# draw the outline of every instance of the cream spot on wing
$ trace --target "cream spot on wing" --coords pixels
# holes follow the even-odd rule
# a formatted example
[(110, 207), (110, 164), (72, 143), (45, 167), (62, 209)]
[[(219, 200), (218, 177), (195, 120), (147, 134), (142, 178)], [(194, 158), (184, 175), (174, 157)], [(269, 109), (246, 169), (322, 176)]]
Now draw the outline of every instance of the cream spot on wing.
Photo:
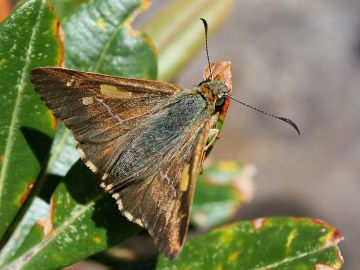
[(113, 98), (119, 98), (124, 99), (131, 98), (132, 96), (132, 92), (125, 91), (113, 85), (104, 84), (100, 84), (100, 89), (102, 94), (108, 97)]
[(100, 184), (100, 188), (101, 187), (105, 189), (106, 187), (104, 183), (103, 182)]
[(94, 103), (94, 101), (93, 97), (86, 97), (82, 98), (82, 103), (85, 105), (90, 105)]
[(113, 184), (110, 184), (105, 187), (105, 188), (107, 191), (111, 190), (114, 186)]
[(73, 77), (72, 75), (70, 82), (69, 80), (66, 84), (67, 87), (71, 87), (75, 79), (74, 75)]
[(77, 148), (80, 158), (83, 158), (81, 159), (85, 158), (85, 154), (83, 150), (79, 148)]
[(97, 172), (97, 168), (91, 161), (87, 161), (85, 164), (88, 168), (91, 168), (89, 169), (95, 173)]
[(108, 176), (110, 174), (106, 173), (102, 176), (102, 180), (105, 180)]
[(187, 191), (189, 183), (190, 178), (189, 175), (189, 171), (190, 165), (188, 164), (184, 167), (183, 171), (180, 185), (180, 189), (183, 191)]
[(112, 197), (117, 200), (120, 198), (120, 194), (119, 193), (115, 193), (111, 195), (113, 196)]
[(123, 213), (126, 218), (130, 221), (133, 221), (134, 217), (128, 212), (125, 212)]
[(144, 227), (144, 225), (140, 219), (135, 219), (133, 222), (137, 224), (142, 227)]
[(119, 210), (123, 210), (123, 205), (121, 199), (119, 199), (117, 200), (118, 208)]

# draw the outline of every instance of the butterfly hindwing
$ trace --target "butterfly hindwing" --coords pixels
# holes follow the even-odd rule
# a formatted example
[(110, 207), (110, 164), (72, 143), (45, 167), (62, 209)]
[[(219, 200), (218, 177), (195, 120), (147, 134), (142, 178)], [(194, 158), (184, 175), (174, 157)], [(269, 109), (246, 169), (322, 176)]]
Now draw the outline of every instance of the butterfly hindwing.
[(155, 245), (169, 257), (173, 258), (178, 254), (185, 239), (189, 223), (190, 211), (195, 188), (195, 183), (201, 164), (209, 128), (208, 122), (205, 122), (204, 126), (193, 134), (175, 155), (161, 166), (156, 174), (141, 182), (127, 187), (123, 190), (119, 192), (115, 192), (113, 196), (117, 201), (120, 211), (130, 220), (146, 228), (151, 236), (154, 240)]

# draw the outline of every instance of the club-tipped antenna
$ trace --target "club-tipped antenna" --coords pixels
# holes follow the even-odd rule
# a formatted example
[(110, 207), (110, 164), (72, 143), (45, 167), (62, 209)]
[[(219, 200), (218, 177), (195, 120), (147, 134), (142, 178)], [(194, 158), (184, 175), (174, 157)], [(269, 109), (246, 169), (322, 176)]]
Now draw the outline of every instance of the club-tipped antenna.
[(205, 40), (206, 52), (207, 58), (209, 69), (210, 75), (210, 79), (213, 80), (213, 77), (211, 67), (209, 55), (208, 48), (208, 24), (206, 20), (202, 18), (200, 18), (202, 21), (204, 25), (205, 33)]
[(239, 103), (254, 110), (264, 114), (280, 120), (292, 126), (297, 132), (300, 136), (300, 131), (295, 123), (291, 120), (287, 118), (278, 116), (264, 111), (257, 108), (253, 106), (239, 100), (230, 95), (229, 96), (230, 98)]

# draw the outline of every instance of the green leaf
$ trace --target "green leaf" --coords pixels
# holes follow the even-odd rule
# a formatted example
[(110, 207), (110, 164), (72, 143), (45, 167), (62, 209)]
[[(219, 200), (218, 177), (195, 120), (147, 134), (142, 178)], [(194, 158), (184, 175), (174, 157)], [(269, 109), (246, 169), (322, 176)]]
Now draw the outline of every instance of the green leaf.
[[(98, 189), (99, 183), (89, 169), (80, 162), (72, 167), (65, 179), (56, 189), (52, 199), (52, 206), (47, 222), (34, 225), (24, 242), (16, 254), (17, 259), (9, 265), (26, 269), (40, 269), (44, 265), (58, 268), (77, 261), (112, 246), (139, 231), (140, 227), (127, 221), (121, 215), (117, 208), (115, 201)], [(88, 1), (72, 11), (68, 17), (62, 21), (65, 38), (65, 61), (69, 67), (87, 71), (94, 71), (123, 76), (155, 79), (156, 73), (156, 58), (149, 40), (143, 35), (130, 30), (129, 22), (133, 15), (143, 9), (142, 1)], [(58, 129), (47, 168), (48, 173), (62, 175), (69, 169), (77, 155), (73, 146), (73, 139), (69, 131), (60, 124)], [(84, 48), (84, 43), (88, 44), (91, 48)], [(90, 37), (94, 39), (92, 43), (88, 41)], [(112, 54), (120, 56), (112, 59)], [(119, 47), (123, 50), (119, 53)]]
[(220, 162), (217, 162), (206, 167), (204, 171), (199, 177), (196, 186), (194, 200), (191, 213), (191, 223), (197, 227), (203, 229), (223, 224), (232, 220), (237, 214), (241, 205), (249, 201), (252, 197), (253, 189), (253, 177), (255, 173), (255, 169), (253, 165), (247, 165), (243, 166), (236, 162), (232, 161), (224, 161)]
[[(17, 269), (57, 269), (64, 266), (85, 258), (92, 254), (99, 252), (122, 241), (141, 230), (140, 227), (127, 221), (119, 212), (116, 204), (112, 198), (104, 193), (98, 186), (98, 181), (95, 176), (80, 160), (69, 172), (64, 181), (57, 188), (52, 198), (51, 205), (51, 209), (41, 233), (35, 227), (27, 237), (33, 239), (35, 242), (25, 241), (31, 248), (7, 267)], [(39, 227), (39, 223), (35, 226)], [(32, 245), (36, 242), (35, 246)]]
[(57, 15), (61, 18), (65, 18), (75, 10), (77, 9), (79, 5), (85, 2), (90, 1), (88, 0), (50, 0), (53, 5), (55, 8)]
[[(209, 24), (209, 34), (212, 35), (227, 17), (233, 5), (233, 0), (212, 1), (204, 0), (175, 0), (165, 8), (143, 29), (148, 34), (153, 41), (158, 51), (158, 80), (169, 81), (188, 63), (197, 55), (201, 48), (205, 48), (204, 28), (200, 18), (206, 18)], [(206, 57), (204, 52), (204, 67), (206, 62)]]
[(29, 0), (17, 8), (0, 26), (0, 75), (1, 79), (0, 90), (0, 101), (1, 105), (0, 118), (0, 218), (0, 238), (2, 237), (22, 205), (38, 175), (42, 163), (46, 158), (55, 129), (55, 123), (52, 115), (38, 98), (29, 81), (28, 74), (31, 69), (40, 66), (56, 66), (62, 62), (62, 51), (58, 34), (58, 23), (54, 14), (47, 2), (39, 0)]
[[(27, 244), (28, 240), (28, 235), (32, 235), (32, 238), (37, 234), (29, 232), (40, 226), (33, 226), (40, 220), (44, 219), (48, 215), (49, 209), (49, 204), (37, 197), (33, 201), (31, 205), (21, 221), (16, 228), (16, 229), (9, 239), (4, 247), (1, 251), (0, 256), (0, 267), (13, 260), (12, 259), (25, 252), (25, 251), (28, 246)], [(40, 236), (35, 238), (40, 239)], [(33, 238), (31, 242), (35, 241)]]
[(64, 31), (65, 47), (65, 66), (84, 71), (89, 71), (118, 76), (148, 79), (155, 79), (157, 75), (157, 63), (152, 44), (145, 34), (134, 31), (130, 26), (135, 12), (141, 12), (145, 7), (145, 1), (135, 0), (109, 1), (93, 0), (84, 3), (65, 20), (62, 20), (62, 26)]
[(74, 163), (79, 159), (79, 155), (75, 147), (75, 143), (74, 138), (71, 133), (70, 130), (65, 127), (61, 121), (58, 121), (57, 129), (51, 150), (51, 157), (48, 163), (47, 168), (47, 172), (54, 175), (61, 176), (65, 176)]
[(311, 270), (330, 269), (335, 270), (341, 268), (343, 261), (337, 245), (342, 238), (336, 228), (318, 220), (306, 218), (278, 217), (276, 218), (265, 218), (252, 221), (241, 222), (219, 228), (188, 241), (179, 257), (174, 262), (160, 256), (157, 267), (158, 270), (175, 269), (207, 269), (211, 265), (214, 269), (259, 270), (272, 269)]

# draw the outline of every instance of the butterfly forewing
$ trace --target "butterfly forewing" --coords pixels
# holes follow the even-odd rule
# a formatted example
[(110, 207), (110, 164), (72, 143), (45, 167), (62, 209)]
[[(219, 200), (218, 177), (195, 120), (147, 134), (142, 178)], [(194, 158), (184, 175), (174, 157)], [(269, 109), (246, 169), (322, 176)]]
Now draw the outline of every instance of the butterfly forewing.
[(174, 85), (160, 82), (121, 78), (60, 68), (39, 68), (31, 71), (30, 78), (37, 91), (48, 107), (53, 110), (56, 117), (60, 118), (75, 135), (82, 158), (90, 168), (101, 176), (111, 168), (116, 160), (120, 146), (129, 140), (126, 134), (137, 126), (138, 122), (169, 97), (182, 89)]

